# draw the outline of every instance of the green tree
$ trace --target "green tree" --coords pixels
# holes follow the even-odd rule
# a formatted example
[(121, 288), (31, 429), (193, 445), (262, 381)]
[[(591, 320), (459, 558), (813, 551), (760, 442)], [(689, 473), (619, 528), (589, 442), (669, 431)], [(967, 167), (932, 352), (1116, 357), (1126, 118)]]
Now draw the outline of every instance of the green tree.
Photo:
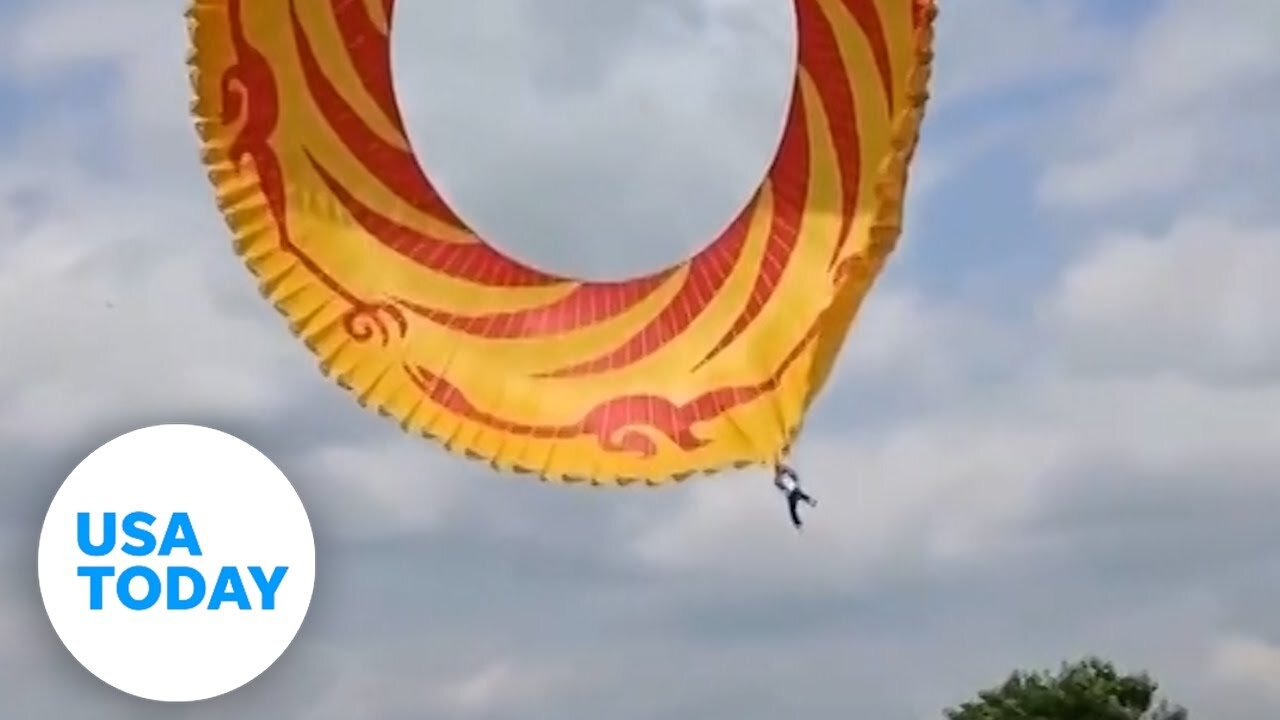
[(1096, 658), (1087, 658), (1074, 663), (1065, 663), (1056, 674), (1045, 671), (1013, 673), (1002, 685), (979, 692), (977, 699), (943, 711), (947, 720), (1188, 720), (1189, 714), (1184, 708), (1156, 699), (1158, 684), (1145, 674), (1123, 675), (1110, 663)]

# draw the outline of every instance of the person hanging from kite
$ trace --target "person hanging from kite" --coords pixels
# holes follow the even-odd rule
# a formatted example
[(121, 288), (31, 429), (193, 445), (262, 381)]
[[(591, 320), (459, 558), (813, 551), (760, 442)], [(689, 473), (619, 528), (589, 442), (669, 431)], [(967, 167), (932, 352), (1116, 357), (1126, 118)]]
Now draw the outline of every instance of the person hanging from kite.
[(786, 497), (792, 524), (797, 530), (801, 530), (803, 523), (798, 513), (798, 506), (801, 501), (812, 507), (816, 507), (817, 502), (802, 489), (797, 474), (785, 464), (780, 463), (775, 466), (774, 484)]

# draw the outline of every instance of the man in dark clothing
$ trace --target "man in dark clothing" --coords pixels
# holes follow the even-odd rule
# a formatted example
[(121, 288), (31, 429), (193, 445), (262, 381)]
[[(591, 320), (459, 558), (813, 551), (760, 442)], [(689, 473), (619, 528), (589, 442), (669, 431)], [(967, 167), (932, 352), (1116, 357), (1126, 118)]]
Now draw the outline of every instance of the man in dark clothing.
[(816, 501), (812, 498), (801, 488), (798, 477), (794, 471), (786, 465), (779, 463), (775, 468), (774, 485), (786, 495), (791, 521), (796, 529), (800, 530), (803, 524), (798, 513), (798, 505), (801, 501), (812, 507), (816, 507)]

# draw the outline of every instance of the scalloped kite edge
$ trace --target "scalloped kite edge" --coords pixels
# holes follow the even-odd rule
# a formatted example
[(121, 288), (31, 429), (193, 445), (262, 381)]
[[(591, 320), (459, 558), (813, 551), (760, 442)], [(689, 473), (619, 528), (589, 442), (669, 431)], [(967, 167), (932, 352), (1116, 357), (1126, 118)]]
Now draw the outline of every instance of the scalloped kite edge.
[[(908, 104), (893, 121), (892, 151), (882, 162), (876, 186), (877, 204), (874, 229), (886, 230), (872, 245), (872, 259), (883, 260), (893, 250), (901, 234), (904, 202), (911, 160), (918, 145), (929, 97), (928, 88), (934, 57), (934, 23), (938, 13), (937, 0), (914, 0), (913, 9), (923, 13), (923, 20), (914, 32), (914, 65), (907, 70)], [(565, 474), (550, 474), (544, 471), (503, 462), (471, 451), (455, 449), (446, 438), (424, 426), (416, 433), (457, 456), (487, 464), (496, 472), (535, 477), (545, 483), (601, 488), (639, 485), (650, 488), (683, 483), (694, 477), (707, 477), (752, 467), (768, 467), (788, 455), (804, 424), (803, 416), (782, 434), (783, 441), (774, 456), (728, 462), (704, 468), (658, 477), (599, 476), (587, 477)], [(247, 236), (247, 229), (225, 212), (220, 213), (233, 236), (233, 247), (254, 277), (258, 292), (285, 320), (290, 333), (300, 340), (317, 359), (322, 373), (362, 407), (394, 422), (409, 435), (408, 421), (398, 417), (381, 403), (375, 404), (355, 393), (342, 377), (327, 366), (325, 360), (295, 325), (282, 300), (272, 300), (268, 279), (243, 257), (240, 248)], [(188, 27), (188, 51), (186, 60), (192, 97), (189, 108), (200, 143), (201, 158), (208, 170), (210, 155), (218, 149), (216, 140), (198, 109), (201, 46), (197, 39), (199, 6), (216, 5), (220, 0), (190, 0), (185, 15)], [(220, 212), (226, 202), (226, 193), (215, 185)]]

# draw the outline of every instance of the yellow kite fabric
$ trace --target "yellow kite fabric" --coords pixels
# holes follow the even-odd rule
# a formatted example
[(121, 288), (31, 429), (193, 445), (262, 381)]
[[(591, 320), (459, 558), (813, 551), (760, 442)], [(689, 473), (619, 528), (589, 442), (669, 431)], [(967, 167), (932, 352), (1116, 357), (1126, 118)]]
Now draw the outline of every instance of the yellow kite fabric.
[(241, 257), (269, 299), (321, 362), (321, 367), (366, 406), (397, 419), (406, 430), (437, 439), (453, 451), (549, 479), (607, 484), (661, 483), (712, 470), (776, 462), (786, 454), (810, 404), (825, 381), (857, 310), (899, 237), (907, 170), (916, 146), (927, 94), (935, 10), (932, 0), (795, 0), (799, 55), (788, 118), (774, 161), (751, 200), (726, 229), (689, 260), (654, 274), (619, 282), (588, 282), (558, 276), (509, 259), (475, 234), (444, 202), (410, 148), (392, 89), (389, 46), (394, 0), (196, 0), (190, 11), (195, 119), (211, 181)]

